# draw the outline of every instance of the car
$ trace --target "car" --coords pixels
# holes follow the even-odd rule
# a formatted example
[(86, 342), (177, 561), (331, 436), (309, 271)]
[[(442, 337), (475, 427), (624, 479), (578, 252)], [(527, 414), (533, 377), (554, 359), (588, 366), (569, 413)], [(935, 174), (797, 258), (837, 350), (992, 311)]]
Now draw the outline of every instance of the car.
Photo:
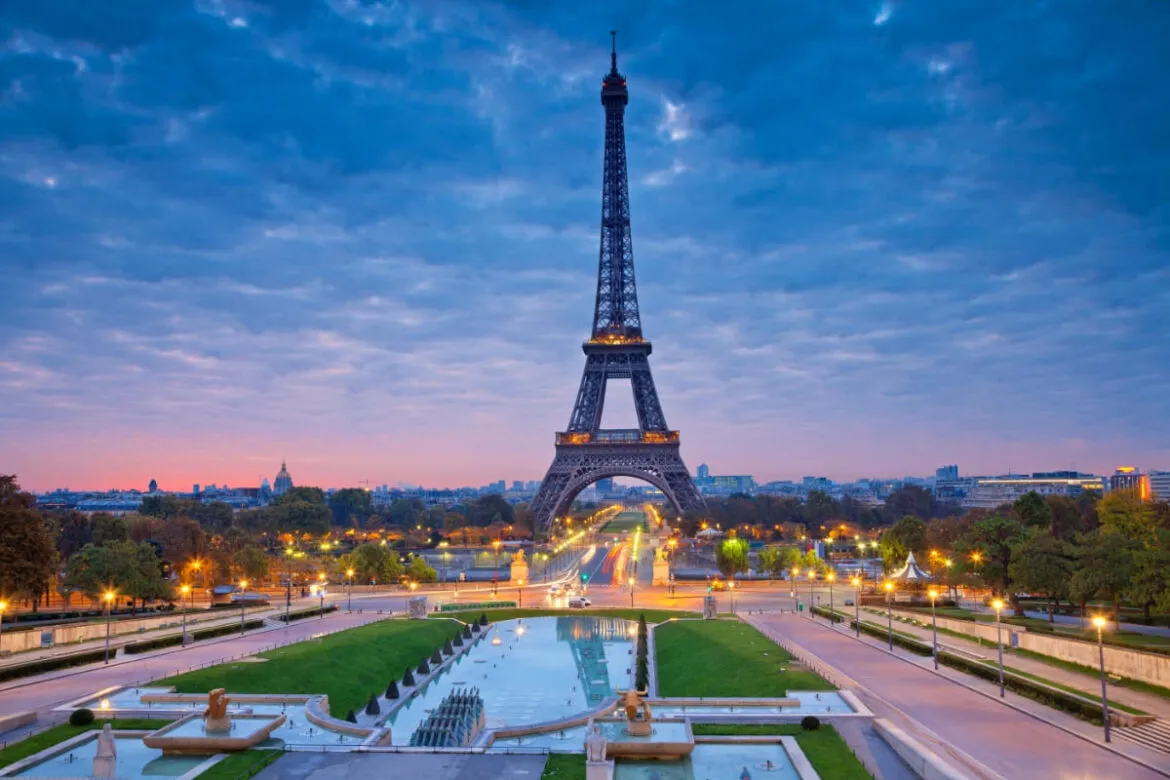
[(591, 600), (584, 596), (576, 596), (568, 600), (568, 608), (585, 608), (591, 606)]
[(854, 601), (851, 599), (847, 599), (843, 602), (845, 606), (854, 606)]

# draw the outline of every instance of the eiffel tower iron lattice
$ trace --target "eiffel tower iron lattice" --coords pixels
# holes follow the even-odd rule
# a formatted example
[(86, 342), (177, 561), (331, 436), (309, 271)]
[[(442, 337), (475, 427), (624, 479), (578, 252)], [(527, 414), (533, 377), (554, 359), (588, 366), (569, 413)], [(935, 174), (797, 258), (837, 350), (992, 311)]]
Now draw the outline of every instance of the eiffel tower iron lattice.
[[(625, 78), (617, 69), (616, 42), (611, 53), (611, 69), (602, 82), (601, 101), (605, 111), (605, 139), (598, 281), (591, 339), (582, 345), (587, 362), (567, 429), (556, 434), (556, 455), (531, 505), (537, 528), (546, 529), (559, 514), (565, 513), (581, 490), (603, 478), (618, 476), (635, 477), (659, 488), (679, 512), (701, 508), (705, 505), (679, 453), (679, 432), (668, 428), (648, 364), (653, 345), (643, 337), (634, 272), (623, 112), (629, 99)], [(638, 422), (638, 429), (602, 429), (601, 424), (607, 382), (611, 379), (630, 379)]]

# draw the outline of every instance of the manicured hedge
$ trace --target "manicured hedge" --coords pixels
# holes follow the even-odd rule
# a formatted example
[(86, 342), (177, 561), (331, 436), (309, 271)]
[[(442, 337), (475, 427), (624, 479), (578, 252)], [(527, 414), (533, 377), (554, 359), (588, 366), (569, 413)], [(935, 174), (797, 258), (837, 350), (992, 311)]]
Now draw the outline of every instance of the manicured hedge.
[[(1084, 720), (1100, 723), (1102, 716), (1101, 704), (1088, 698), (1048, 686), (1005, 670), (1004, 675), (1005, 688), (1040, 703), (1066, 712)], [(940, 648), (939, 657), (940, 663), (996, 684), (999, 679), (999, 668), (950, 653)], [(896, 633), (892, 634), (894, 644), (922, 656), (930, 656), (932, 651), (931, 645)], [(862, 622), (861, 631), (884, 640), (888, 639), (888, 631), (873, 624)], [(820, 614), (827, 614), (827, 610), (818, 607), (813, 610)], [(852, 619), (848, 622), (851, 628), (855, 628), (856, 623)]]
[[(287, 619), (290, 622), (313, 617), (318, 617), (322, 612), (321, 608), (313, 608), (289, 613)], [(337, 605), (332, 604), (324, 607), (324, 612), (329, 613), (338, 610)], [(283, 622), (286, 620), (286, 614), (282, 613), (276, 616), (276, 619)]]
[[(128, 644), (123, 647), (124, 652), (128, 654), (137, 654), (167, 647), (180, 645), (182, 641), (182, 633)], [(229, 635), (240, 632), (240, 625), (234, 622), (230, 624), (188, 632), (191, 641), (195, 641)], [(250, 630), (264, 626), (264, 621), (255, 619), (245, 622), (245, 629)]]
[(24, 664), (0, 667), (0, 682), (13, 679), (41, 674), (47, 672), (94, 662), (104, 658), (105, 653), (103, 649), (41, 659)]
[(440, 612), (460, 611), (474, 609), (507, 608), (513, 608), (517, 606), (516, 601), (490, 601), (486, 602), (464, 603), (451, 603), (440, 605)]

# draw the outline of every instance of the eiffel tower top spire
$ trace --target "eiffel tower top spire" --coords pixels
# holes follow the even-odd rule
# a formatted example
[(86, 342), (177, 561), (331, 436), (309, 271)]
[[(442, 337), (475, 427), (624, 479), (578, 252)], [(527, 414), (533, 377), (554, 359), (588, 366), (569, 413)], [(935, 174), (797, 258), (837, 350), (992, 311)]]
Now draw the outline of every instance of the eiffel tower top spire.
[(591, 341), (601, 343), (639, 343), (643, 341), (634, 272), (624, 122), (624, 110), (629, 101), (626, 79), (617, 69), (616, 31), (612, 31), (611, 70), (602, 81), (601, 102), (605, 110), (605, 146), (603, 176), (598, 285)]

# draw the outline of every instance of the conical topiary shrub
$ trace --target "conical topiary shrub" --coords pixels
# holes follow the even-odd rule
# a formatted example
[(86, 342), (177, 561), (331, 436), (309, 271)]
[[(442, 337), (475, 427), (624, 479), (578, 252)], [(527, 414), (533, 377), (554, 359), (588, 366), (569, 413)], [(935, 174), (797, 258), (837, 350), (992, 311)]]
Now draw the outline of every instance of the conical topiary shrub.
[(351, 723), (357, 723), (357, 719), (354, 710), (351, 709), (346, 715), (345, 720)]
[(402, 681), (404, 687), (413, 687), (416, 683), (411, 669), (408, 668), (405, 672)]
[(442, 659), (439, 649), (435, 649), (430, 657), (430, 663), (434, 665), (438, 665), (442, 663)]
[(457, 634), (450, 643), (454, 646), (458, 647), (463, 645), (463, 639), (461, 634)]
[(481, 613), (479, 620), (479, 625), (484, 626), (488, 625), (488, 620), (485, 613)]
[(461, 636), (465, 639), (470, 639), (472, 634), (470, 626), (465, 624)]
[(471, 624), (471, 632), (474, 633), (479, 633), (480, 629), (480, 627), (478, 623), (475, 623)]
[(447, 655), (453, 655), (454, 651), (452, 644), (452, 642), (449, 638), (443, 645), (442, 652)]
[(391, 680), (385, 692), (385, 696), (389, 701), (400, 697), (397, 681)]
[(371, 694), (371, 695), (365, 709), (365, 714), (370, 715), (375, 715), (380, 714), (380, 708), (376, 694)]
[(430, 668), (425, 658), (419, 664), (416, 671), (421, 675), (429, 674)]

